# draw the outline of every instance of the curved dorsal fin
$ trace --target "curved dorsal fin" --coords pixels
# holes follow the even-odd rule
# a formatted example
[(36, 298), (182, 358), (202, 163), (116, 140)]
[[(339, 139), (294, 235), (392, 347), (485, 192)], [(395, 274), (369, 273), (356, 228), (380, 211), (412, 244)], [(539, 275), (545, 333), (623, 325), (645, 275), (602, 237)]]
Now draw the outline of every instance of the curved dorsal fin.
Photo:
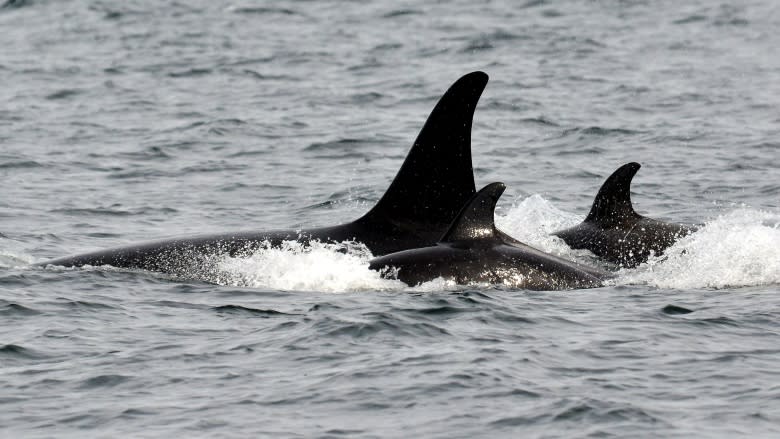
[(616, 221), (633, 217), (638, 215), (633, 209), (630, 196), (630, 185), (634, 176), (641, 166), (641, 165), (635, 162), (631, 162), (622, 166), (610, 175), (600, 188), (585, 222), (595, 222)]
[(460, 208), (475, 192), (471, 155), (471, 129), (475, 108), (488, 80), (488, 74), (478, 71), (467, 74), (456, 81), (441, 98), (429, 116), (393, 182), (379, 201), (361, 220), (368, 221), (386, 221), (428, 225), (441, 232), (449, 225)]
[(497, 182), (488, 185), (475, 194), (462, 209), (450, 227), (450, 228), (440, 240), (442, 242), (449, 242), (490, 238), (496, 238), (499, 232), (496, 230), (494, 219), (494, 213), (497, 202), (506, 187), (503, 183)]

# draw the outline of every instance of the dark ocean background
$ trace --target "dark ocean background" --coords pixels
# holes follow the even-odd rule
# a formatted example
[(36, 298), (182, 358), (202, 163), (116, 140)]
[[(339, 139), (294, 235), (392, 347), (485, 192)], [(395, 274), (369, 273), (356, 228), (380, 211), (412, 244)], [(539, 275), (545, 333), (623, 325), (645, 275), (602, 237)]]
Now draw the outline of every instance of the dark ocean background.
[[(547, 437), (779, 437), (780, 423), (780, 3), (773, 1), (441, 1), (428, 3), (381, 1), (154, 1), (0, 0), (0, 437)], [(249, 258), (221, 260), (214, 283), (104, 268), (77, 269), (33, 268), (28, 264), (69, 254), (172, 235), (330, 225), (357, 218), (377, 201), (391, 181), (432, 107), (455, 79), (476, 69), (492, 76), (476, 112), (472, 144), (477, 187), (499, 180), (508, 185), (497, 212), (497, 223), (510, 234), (545, 251), (590, 264), (600, 264), (585, 251), (572, 251), (548, 232), (581, 222), (604, 178), (626, 161), (644, 165), (632, 184), (635, 208), (650, 217), (705, 225), (649, 264), (621, 272), (609, 286), (590, 290), (538, 292), (432, 282), (412, 289), (368, 271), (368, 253), (341, 253), (326, 245), (261, 251)]]

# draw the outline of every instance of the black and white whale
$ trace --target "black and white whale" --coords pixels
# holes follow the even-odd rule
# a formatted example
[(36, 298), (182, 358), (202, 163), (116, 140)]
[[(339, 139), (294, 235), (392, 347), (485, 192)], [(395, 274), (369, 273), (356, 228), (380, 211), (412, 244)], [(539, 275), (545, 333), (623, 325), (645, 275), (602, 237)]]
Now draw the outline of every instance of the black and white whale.
[(494, 221), (495, 206), (506, 186), (502, 183), (492, 183), (481, 190), (468, 202), (436, 245), (397, 252), (373, 259), (370, 263), (370, 268), (382, 272), (384, 276), (398, 279), (411, 286), (439, 278), (454, 281), (459, 284), (486, 283), (531, 290), (558, 290), (597, 287), (611, 275), (606, 272), (588, 267), (548, 254), (515, 240), (496, 228)]
[(429, 116), (400, 169), (390, 186), (375, 206), (363, 216), (352, 222), (335, 226), (303, 230), (247, 231), (172, 238), (136, 244), (59, 258), (38, 264), (72, 267), (109, 265), (114, 267), (140, 269), (189, 276), (216, 255), (247, 256), (261, 247), (281, 245), (283, 241), (292, 240), (307, 243), (313, 240), (328, 242), (356, 241), (365, 244), (374, 255), (382, 255), (405, 249), (433, 245), (447, 229), (461, 208), (475, 193), (471, 154), (471, 130), (474, 111), (489, 78), (484, 72), (473, 72), (458, 79), (443, 95)]
[(632, 179), (642, 165), (632, 162), (622, 166), (606, 179), (596, 196), (589, 214), (581, 224), (570, 228), (552, 233), (564, 240), (571, 248), (588, 250), (607, 261), (630, 268), (646, 262), (651, 255), (659, 255), (680, 238), (698, 230), (695, 226), (665, 222), (645, 217), (634, 211), (630, 196), (630, 187)]

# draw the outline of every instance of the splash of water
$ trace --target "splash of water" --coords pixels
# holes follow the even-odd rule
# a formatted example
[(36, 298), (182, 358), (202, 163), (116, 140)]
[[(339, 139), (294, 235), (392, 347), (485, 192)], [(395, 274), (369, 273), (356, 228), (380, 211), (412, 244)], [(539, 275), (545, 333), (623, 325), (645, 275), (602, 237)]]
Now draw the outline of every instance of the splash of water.
[[(261, 249), (248, 257), (225, 257), (218, 262), (216, 273), (208, 280), (223, 285), (302, 291), (350, 292), (355, 291), (397, 291), (401, 290), (421, 292), (447, 291), (462, 289), (454, 281), (438, 278), (411, 288), (399, 281), (384, 279), (380, 273), (368, 269), (369, 262), (373, 256), (367, 248), (361, 244), (349, 243), (337, 245), (333, 244), (315, 243), (309, 248), (297, 242), (284, 242), (283, 247)], [(598, 263), (592, 253), (582, 250), (572, 250), (560, 239), (549, 234), (553, 231), (577, 224), (581, 219), (577, 215), (563, 212), (538, 194), (516, 202), (506, 215), (497, 215), (496, 220), (499, 226), (512, 236), (541, 250), (590, 264)]]
[[(615, 282), (620, 285), (641, 284), (664, 288), (721, 288), (780, 284), (780, 213), (762, 211), (743, 207), (724, 214), (709, 222), (697, 232), (678, 241), (662, 255), (653, 257), (646, 263), (634, 269), (621, 269)], [(546, 252), (585, 264), (606, 266), (587, 250), (572, 250), (560, 239), (550, 235), (551, 232), (576, 225), (583, 219), (579, 216), (561, 210), (539, 195), (533, 195), (515, 202), (505, 215), (495, 217), (498, 226), (517, 239)]]
[(379, 272), (367, 269), (372, 255), (363, 244), (347, 243), (339, 245), (314, 242), (309, 247), (294, 241), (286, 241), (281, 247), (261, 249), (248, 257), (225, 257), (219, 262), (217, 278), (212, 280), (219, 284), (283, 290), (305, 291), (348, 292), (369, 290), (376, 291), (396, 290), (406, 286), (399, 281), (384, 279)]
[(514, 238), (540, 250), (563, 258), (589, 265), (603, 265), (592, 253), (586, 250), (578, 250), (572, 249), (561, 239), (550, 234), (556, 231), (574, 226), (580, 223), (583, 218), (579, 215), (566, 212), (558, 208), (540, 195), (535, 194), (526, 198), (516, 200), (505, 215), (497, 215), (495, 219), (497, 226), (502, 230)]
[(34, 258), (30, 255), (24, 252), (23, 245), (18, 241), (1, 236), (0, 237), (0, 268), (10, 268), (28, 265), (34, 262)]
[[(646, 263), (634, 269), (621, 269), (614, 283), (621, 285), (639, 284), (663, 288), (721, 288), (780, 284), (780, 213), (761, 211), (743, 207), (724, 214), (708, 222), (698, 231), (678, 241), (661, 256), (653, 257)], [(372, 255), (364, 245), (355, 243), (329, 244), (314, 242), (310, 247), (291, 240), (279, 248), (260, 249), (248, 257), (215, 257), (196, 278), (222, 285), (293, 291), (349, 292), (360, 291), (412, 291), (425, 292), (460, 289), (453, 281), (438, 279), (410, 288), (400, 281), (384, 278), (382, 274), (368, 268)], [(582, 219), (578, 216), (561, 210), (538, 194), (515, 202), (505, 215), (496, 215), (496, 221), (500, 228), (517, 239), (544, 251), (589, 265), (604, 265), (587, 250), (572, 250), (560, 239), (549, 234), (554, 231), (575, 225)], [(21, 243), (0, 237), (0, 268), (12, 268), (34, 263), (36, 259), (25, 252)]]
[(780, 214), (745, 208), (740, 208), (708, 222), (698, 231), (682, 239), (666, 250), (664, 255), (652, 257), (648, 262), (633, 270), (621, 269), (619, 283), (645, 284), (661, 288), (720, 288), (780, 284)]

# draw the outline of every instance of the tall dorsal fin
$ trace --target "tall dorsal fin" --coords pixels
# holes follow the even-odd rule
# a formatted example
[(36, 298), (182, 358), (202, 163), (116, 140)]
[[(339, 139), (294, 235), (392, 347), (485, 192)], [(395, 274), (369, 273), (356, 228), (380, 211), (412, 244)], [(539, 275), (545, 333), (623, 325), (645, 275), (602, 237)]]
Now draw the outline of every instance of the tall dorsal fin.
[(584, 222), (606, 222), (617, 221), (637, 216), (639, 215), (633, 210), (630, 194), (630, 184), (636, 172), (640, 169), (641, 165), (632, 161), (622, 166), (610, 175), (601, 187), (595, 199), (591, 209)]
[(471, 155), (471, 131), (474, 112), (482, 92), (488, 82), (488, 75), (482, 72), (472, 72), (458, 79), (441, 98), (429, 116), (395, 178), (381, 199), (360, 221), (387, 221), (406, 224), (418, 228), (421, 224), (426, 229), (437, 230), (436, 238), (449, 225), (461, 207), (475, 192)]
[(503, 183), (497, 182), (488, 185), (475, 194), (463, 208), (453, 222), (450, 228), (440, 240), (442, 242), (450, 242), (491, 238), (496, 238), (499, 234), (495, 226), (494, 217), (494, 213), (497, 202), (506, 187)]

